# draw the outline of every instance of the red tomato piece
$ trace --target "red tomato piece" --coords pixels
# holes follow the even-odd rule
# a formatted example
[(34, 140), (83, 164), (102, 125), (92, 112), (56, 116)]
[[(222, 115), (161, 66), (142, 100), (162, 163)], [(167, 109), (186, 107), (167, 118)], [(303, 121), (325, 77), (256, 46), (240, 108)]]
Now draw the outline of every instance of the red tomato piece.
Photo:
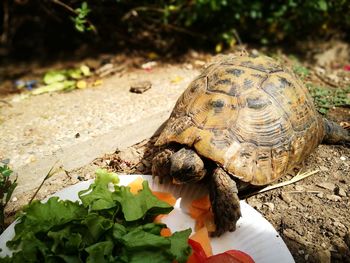
[(207, 256), (206, 256), (205, 252), (200, 243), (191, 239), (189, 239), (188, 242), (189, 244), (192, 248), (192, 254), (188, 260), (187, 263), (205, 263), (206, 261)]
[(215, 255), (214, 255), (206, 259), (205, 263), (255, 263), (253, 259), (247, 254), (241, 251), (237, 250), (231, 250)]

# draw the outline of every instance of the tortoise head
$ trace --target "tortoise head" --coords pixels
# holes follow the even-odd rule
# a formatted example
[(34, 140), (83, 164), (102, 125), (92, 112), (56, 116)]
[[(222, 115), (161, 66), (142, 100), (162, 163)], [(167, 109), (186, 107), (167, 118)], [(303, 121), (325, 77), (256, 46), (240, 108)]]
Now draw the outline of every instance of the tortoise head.
[(206, 170), (205, 170), (203, 161), (194, 150), (182, 148), (170, 157), (170, 175), (172, 176), (174, 184), (180, 184), (194, 182), (201, 180), (206, 174)]

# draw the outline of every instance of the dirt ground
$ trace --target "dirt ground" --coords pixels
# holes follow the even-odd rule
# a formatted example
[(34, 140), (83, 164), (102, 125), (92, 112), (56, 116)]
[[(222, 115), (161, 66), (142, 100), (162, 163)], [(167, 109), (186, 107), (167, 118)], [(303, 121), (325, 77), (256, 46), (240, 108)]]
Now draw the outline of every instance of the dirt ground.
[[(273, 225), (283, 238), (291, 252), (296, 262), (350, 262), (350, 219), (349, 215), (350, 199), (350, 150), (349, 146), (320, 145), (312, 155), (306, 159), (302, 167), (302, 172), (318, 170), (317, 173), (297, 183), (247, 198), (247, 202), (261, 213)], [(105, 167), (114, 171), (135, 174), (150, 174), (151, 160), (157, 150), (152, 146), (157, 137), (153, 137), (124, 150), (102, 156), (89, 165), (73, 171), (59, 177), (50, 178), (44, 185), (36, 197), (40, 199), (56, 191), (74, 183), (92, 178), (96, 167)], [(319, 54), (307, 56), (301, 63), (312, 72), (303, 80), (318, 84), (322, 83), (328, 86), (350, 87), (350, 73), (343, 71), (340, 65), (350, 64), (349, 53), (341, 48), (337, 50), (329, 48)], [(350, 118), (349, 108), (331, 107), (328, 113), (329, 118), (349, 126)], [(17, 208), (18, 210), (23, 202), (11, 202), (8, 212), (9, 223)], [(26, 201), (32, 193), (15, 198)], [(293, 175), (286, 175), (281, 181), (290, 179)], [(282, 58), (289, 60), (285, 55), (280, 53)]]

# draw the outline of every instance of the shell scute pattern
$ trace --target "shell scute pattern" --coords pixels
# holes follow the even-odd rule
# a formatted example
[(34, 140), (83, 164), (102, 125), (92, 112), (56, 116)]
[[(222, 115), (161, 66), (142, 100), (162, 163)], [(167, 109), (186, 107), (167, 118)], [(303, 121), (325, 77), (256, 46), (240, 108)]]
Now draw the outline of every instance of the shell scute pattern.
[(265, 57), (236, 57), (229, 56), (223, 57), (206, 68), (200, 76), (192, 82), (188, 88), (179, 99), (165, 127), (155, 145), (162, 145), (174, 142), (192, 147), (203, 157), (213, 160), (227, 171), (243, 181), (256, 185), (269, 184), (294, 167), (316, 148), (322, 137), (323, 131), (311, 98), (306, 89), (298, 79), (287, 69), (271, 58)]

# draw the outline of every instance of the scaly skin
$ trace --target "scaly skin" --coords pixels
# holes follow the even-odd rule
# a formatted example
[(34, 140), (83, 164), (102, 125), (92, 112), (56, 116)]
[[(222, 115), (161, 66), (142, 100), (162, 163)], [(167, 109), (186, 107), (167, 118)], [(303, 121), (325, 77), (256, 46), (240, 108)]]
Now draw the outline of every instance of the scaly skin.
[(239, 200), (237, 187), (235, 182), (226, 171), (219, 167), (214, 170), (212, 177), (212, 181), (210, 187), (210, 196), (216, 227), (216, 231), (211, 235), (215, 236), (219, 236), (227, 231), (234, 231), (236, 228), (236, 223), (241, 216), (241, 213)]

